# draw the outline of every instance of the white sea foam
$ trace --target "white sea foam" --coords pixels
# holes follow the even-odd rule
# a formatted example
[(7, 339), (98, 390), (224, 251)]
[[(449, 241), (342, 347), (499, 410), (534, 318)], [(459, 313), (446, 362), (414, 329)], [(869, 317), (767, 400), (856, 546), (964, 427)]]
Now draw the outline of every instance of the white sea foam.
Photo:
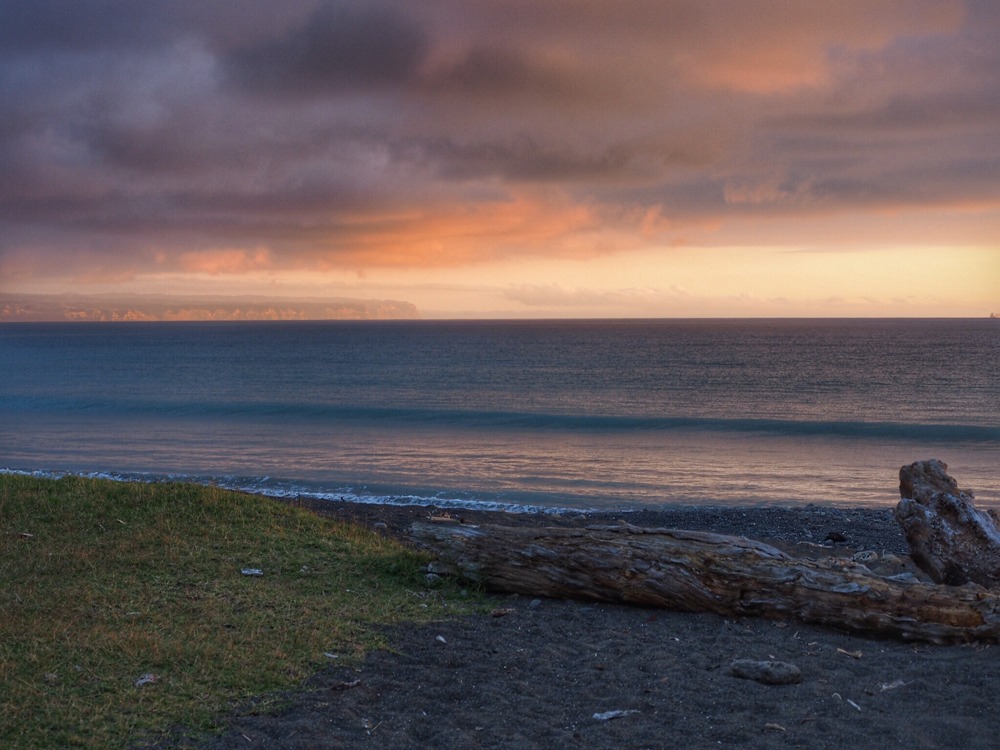
[(191, 477), (175, 474), (166, 475), (114, 472), (75, 472), (0, 468), (0, 474), (27, 476), (49, 479), (59, 479), (69, 476), (128, 483), (184, 482), (258, 495), (275, 499), (307, 499), (335, 503), (339, 502), (360, 504), (492, 511), (516, 514), (521, 513), (544, 515), (584, 515), (597, 512), (597, 508), (561, 507), (524, 504), (486, 500), (464, 499), (435, 496), (427, 497), (412, 495), (369, 495), (356, 493), (350, 490), (318, 491), (290, 486), (272, 486), (268, 484), (268, 476), (255, 480), (225, 478)]

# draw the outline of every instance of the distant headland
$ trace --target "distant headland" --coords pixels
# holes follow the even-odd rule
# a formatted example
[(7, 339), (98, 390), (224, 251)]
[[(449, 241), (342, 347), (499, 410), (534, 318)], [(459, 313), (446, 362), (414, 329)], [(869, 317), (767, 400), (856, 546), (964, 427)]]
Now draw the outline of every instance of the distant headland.
[(123, 321), (247, 321), (270, 320), (385, 320), (420, 319), (419, 312), (413, 304), (405, 301), (340, 298), (318, 299), (285, 299), (250, 297), (113, 296), (0, 294), (0, 322), (58, 322), (65, 321), (98, 322)]

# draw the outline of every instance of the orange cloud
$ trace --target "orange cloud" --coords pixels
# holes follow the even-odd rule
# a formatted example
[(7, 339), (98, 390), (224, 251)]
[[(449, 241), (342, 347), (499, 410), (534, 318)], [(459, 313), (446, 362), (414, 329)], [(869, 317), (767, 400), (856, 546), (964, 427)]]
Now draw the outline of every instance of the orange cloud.
[(353, 222), (347, 237), (338, 232), (336, 247), (329, 247), (319, 261), (323, 267), (445, 267), (490, 260), (543, 253), (560, 257), (591, 257), (607, 250), (602, 244), (607, 233), (600, 212), (594, 207), (584, 203), (573, 203), (564, 197), (538, 193), (521, 195), (508, 201), (434, 206), (419, 212)]
[(263, 270), (271, 267), (271, 258), (269, 250), (262, 248), (250, 249), (224, 248), (201, 251), (183, 252), (177, 258), (176, 264), (180, 271), (191, 273), (202, 273), (211, 275), (230, 274), (240, 274), (252, 271)]
[(793, 0), (771, 0), (751, 3), (705, 4), (703, 23), (714, 17), (714, 23), (700, 27), (696, 45), (684, 46), (677, 59), (692, 79), (705, 85), (755, 94), (772, 94), (800, 87), (819, 87), (831, 82), (831, 55), (838, 50), (879, 50), (900, 36), (915, 36), (957, 32), (964, 18), (964, 5), (957, 1), (916, 4), (907, 0), (887, 0), (866, 3), (862, 6), (852, 3), (804, 3)]
[(100, 268), (90, 268), (78, 274), (73, 277), (74, 282), (86, 286), (92, 285), (109, 284), (113, 285), (124, 284), (133, 281), (136, 276), (135, 269), (131, 268), (114, 269)]

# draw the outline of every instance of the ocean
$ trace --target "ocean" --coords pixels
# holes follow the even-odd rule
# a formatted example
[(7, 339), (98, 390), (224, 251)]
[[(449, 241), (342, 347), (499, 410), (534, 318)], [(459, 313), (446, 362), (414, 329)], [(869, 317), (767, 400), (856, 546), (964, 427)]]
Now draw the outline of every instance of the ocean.
[(1000, 504), (1000, 320), (817, 320), (404, 321), (0, 324), (0, 470), (58, 476), (68, 473), (138, 481), (185, 480), (284, 497), (554, 512), (630, 509), (667, 505), (892, 505), (898, 498), (898, 468), (917, 459), (939, 458), (983, 506)]

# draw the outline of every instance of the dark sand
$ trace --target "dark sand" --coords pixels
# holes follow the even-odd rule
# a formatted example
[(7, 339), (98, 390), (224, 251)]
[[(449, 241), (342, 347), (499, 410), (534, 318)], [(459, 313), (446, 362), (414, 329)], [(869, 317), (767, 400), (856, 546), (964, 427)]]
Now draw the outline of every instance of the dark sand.
[[(935, 646), (864, 637), (801, 623), (652, 610), (626, 606), (510, 597), (499, 599), (496, 612), (417, 627), (396, 627), (387, 631), (390, 650), (373, 653), (357, 668), (331, 668), (310, 678), (277, 714), (235, 714), (225, 735), (199, 743), (200, 748), (642, 748), (1000, 748), (1000, 646)], [(801, 556), (847, 556), (864, 549), (904, 557), (883, 572), (915, 571), (906, 557), (906, 544), (889, 510), (809, 508), (683, 508), (626, 515), (633, 524), (709, 530), (765, 540)], [(429, 509), (323, 503), (318, 512), (371, 525), (388, 534), (398, 534)], [(789, 661), (802, 671), (802, 683), (774, 687), (731, 675), (731, 662), (741, 659)], [(544, 525), (612, 522), (623, 516), (553, 517), (462, 512), (465, 522)], [(594, 718), (608, 711), (627, 712), (615, 719)], [(176, 740), (165, 739), (158, 747), (178, 747)]]

